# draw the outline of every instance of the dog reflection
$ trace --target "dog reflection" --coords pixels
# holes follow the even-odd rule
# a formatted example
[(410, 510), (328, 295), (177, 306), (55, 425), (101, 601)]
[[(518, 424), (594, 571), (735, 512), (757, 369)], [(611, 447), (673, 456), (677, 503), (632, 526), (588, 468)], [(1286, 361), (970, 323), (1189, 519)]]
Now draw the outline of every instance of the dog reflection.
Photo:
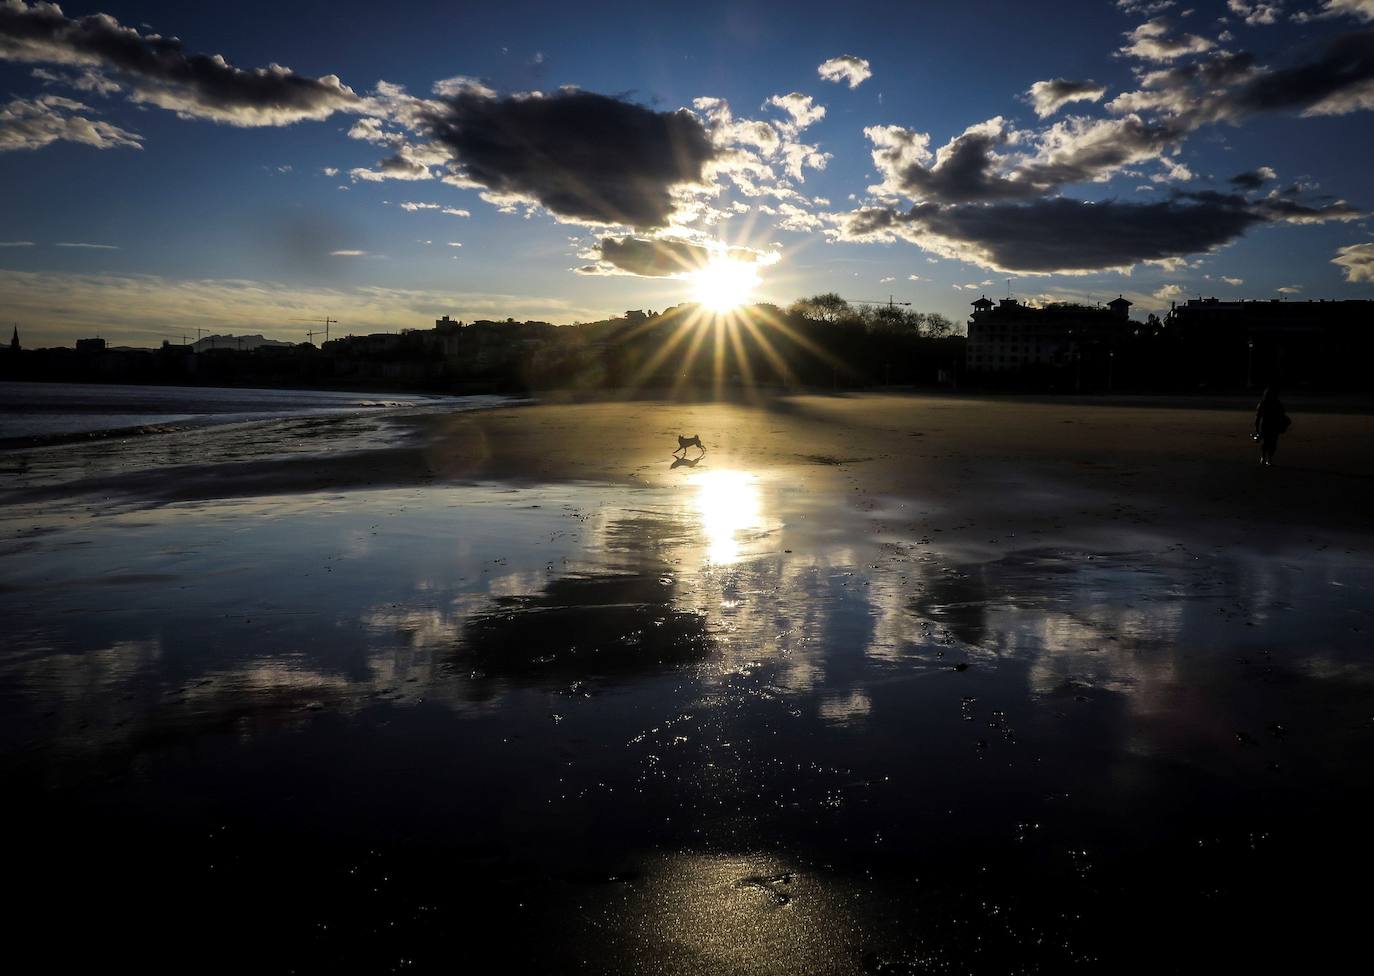
[(685, 456), (675, 458), (670, 466), (670, 470), (676, 469), (682, 466), (686, 466), (690, 468), (696, 467), (703, 457), (689, 458)]

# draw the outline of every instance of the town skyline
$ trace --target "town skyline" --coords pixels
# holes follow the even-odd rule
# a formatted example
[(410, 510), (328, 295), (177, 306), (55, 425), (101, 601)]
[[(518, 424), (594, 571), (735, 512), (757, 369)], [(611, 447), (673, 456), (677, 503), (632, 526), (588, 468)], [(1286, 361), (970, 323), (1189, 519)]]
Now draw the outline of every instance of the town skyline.
[(307, 327), (293, 319), (336, 315), (351, 332), (399, 330), (440, 316), (572, 322), (692, 301), (701, 267), (724, 261), (747, 276), (747, 300), (786, 305), (798, 296), (833, 291), (852, 299), (899, 299), (963, 322), (978, 295), (1050, 301), (1103, 302), (1124, 294), (1140, 318), (1191, 297), (1364, 299), (1374, 279), (1367, 163), (1374, 141), (1365, 115), (1374, 104), (1374, 5), (1366, 0), (1206, 4), (1097, 0), (1053, 21), (1017, 5), (893, 12), (872, 6), (830, 25), (825, 7), (703, 6), (692, 22), (647, 10), (445, 12), (408, 4), (348, 8), (334, 25), (305, 10), (242, 4), (234, 14), (147, 3), (40, 4), (0, 2), (0, 171), (9, 189), (0, 234), (0, 320), (19, 323), (27, 346), (68, 344), (98, 328), (115, 343), (150, 346), (195, 327), (299, 341)]

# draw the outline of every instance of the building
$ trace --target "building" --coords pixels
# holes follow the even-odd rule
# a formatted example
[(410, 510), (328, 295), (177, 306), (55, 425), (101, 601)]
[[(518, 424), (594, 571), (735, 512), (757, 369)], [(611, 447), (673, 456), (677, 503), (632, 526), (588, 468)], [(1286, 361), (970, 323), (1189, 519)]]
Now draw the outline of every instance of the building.
[(1008, 297), (995, 303), (983, 296), (971, 303), (974, 309), (969, 323), (966, 367), (969, 372), (1004, 373), (1038, 367), (1042, 370), (1079, 365), (1085, 358), (1095, 360), (1114, 355), (1115, 349), (1128, 339), (1133, 328), (1128, 315), (1132, 302), (1120, 297), (1103, 307), (1061, 303), (1033, 307)]
[(10, 351), (13, 353), (18, 353), (21, 349), (17, 323), (14, 327), (13, 335), (10, 344)]
[(96, 353), (103, 352), (106, 347), (106, 343), (104, 339), (99, 337), (94, 338), (78, 339), (75, 344), (75, 348), (78, 353)]
[(1222, 301), (1213, 297), (1192, 299), (1180, 305), (1175, 302), (1164, 323), (1181, 344), (1195, 385), (1212, 387), (1249, 387), (1274, 383), (1305, 388), (1338, 389), (1369, 389), (1371, 358), (1374, 354), (1374, 300), (1256, 300)]

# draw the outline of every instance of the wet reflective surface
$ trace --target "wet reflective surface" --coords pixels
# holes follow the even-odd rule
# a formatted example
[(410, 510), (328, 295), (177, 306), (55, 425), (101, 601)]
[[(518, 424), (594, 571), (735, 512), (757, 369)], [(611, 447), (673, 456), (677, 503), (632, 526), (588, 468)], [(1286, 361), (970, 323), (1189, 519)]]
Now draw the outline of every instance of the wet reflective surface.
[(36, 909), (20, 916), (60, 957), (101, 955), (109, 939), (139, 938), (149, 965), (296, 971), (786, 972), (1160, 972), (1297, 959), (1318, 967), (1353, 940), (1363, 874), (1370, 866), (1368, 768), (1374, 752), (1374, 559), (1324, 538), (1271, 549), (1148, 527), (940, 541), (950, 523), (918, 498), (850, 501), (773, 472), (713, 469), (709, 461), (676, 470), (668, 487), (467, 485), (188, 502), (104, 514), (15, 512), (2, 526), (0, 582), (7, 636), (0, 658), (0, 756), (19, 853), (16, 879)]

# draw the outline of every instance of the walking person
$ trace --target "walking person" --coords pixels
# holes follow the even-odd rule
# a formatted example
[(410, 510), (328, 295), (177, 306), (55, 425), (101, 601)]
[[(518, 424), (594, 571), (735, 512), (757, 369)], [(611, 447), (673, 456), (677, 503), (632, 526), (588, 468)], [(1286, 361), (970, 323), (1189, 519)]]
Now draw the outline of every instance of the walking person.
[(1255, 422), (1255, 437), (1261, 443), (1261, 465), (1271, 467), (1279, 436), (1289, 428), (1291, 421), (1284, 409), (1275, 387), (1268, 387), (1264, 392), (1263, 396), (1256, 409)]

